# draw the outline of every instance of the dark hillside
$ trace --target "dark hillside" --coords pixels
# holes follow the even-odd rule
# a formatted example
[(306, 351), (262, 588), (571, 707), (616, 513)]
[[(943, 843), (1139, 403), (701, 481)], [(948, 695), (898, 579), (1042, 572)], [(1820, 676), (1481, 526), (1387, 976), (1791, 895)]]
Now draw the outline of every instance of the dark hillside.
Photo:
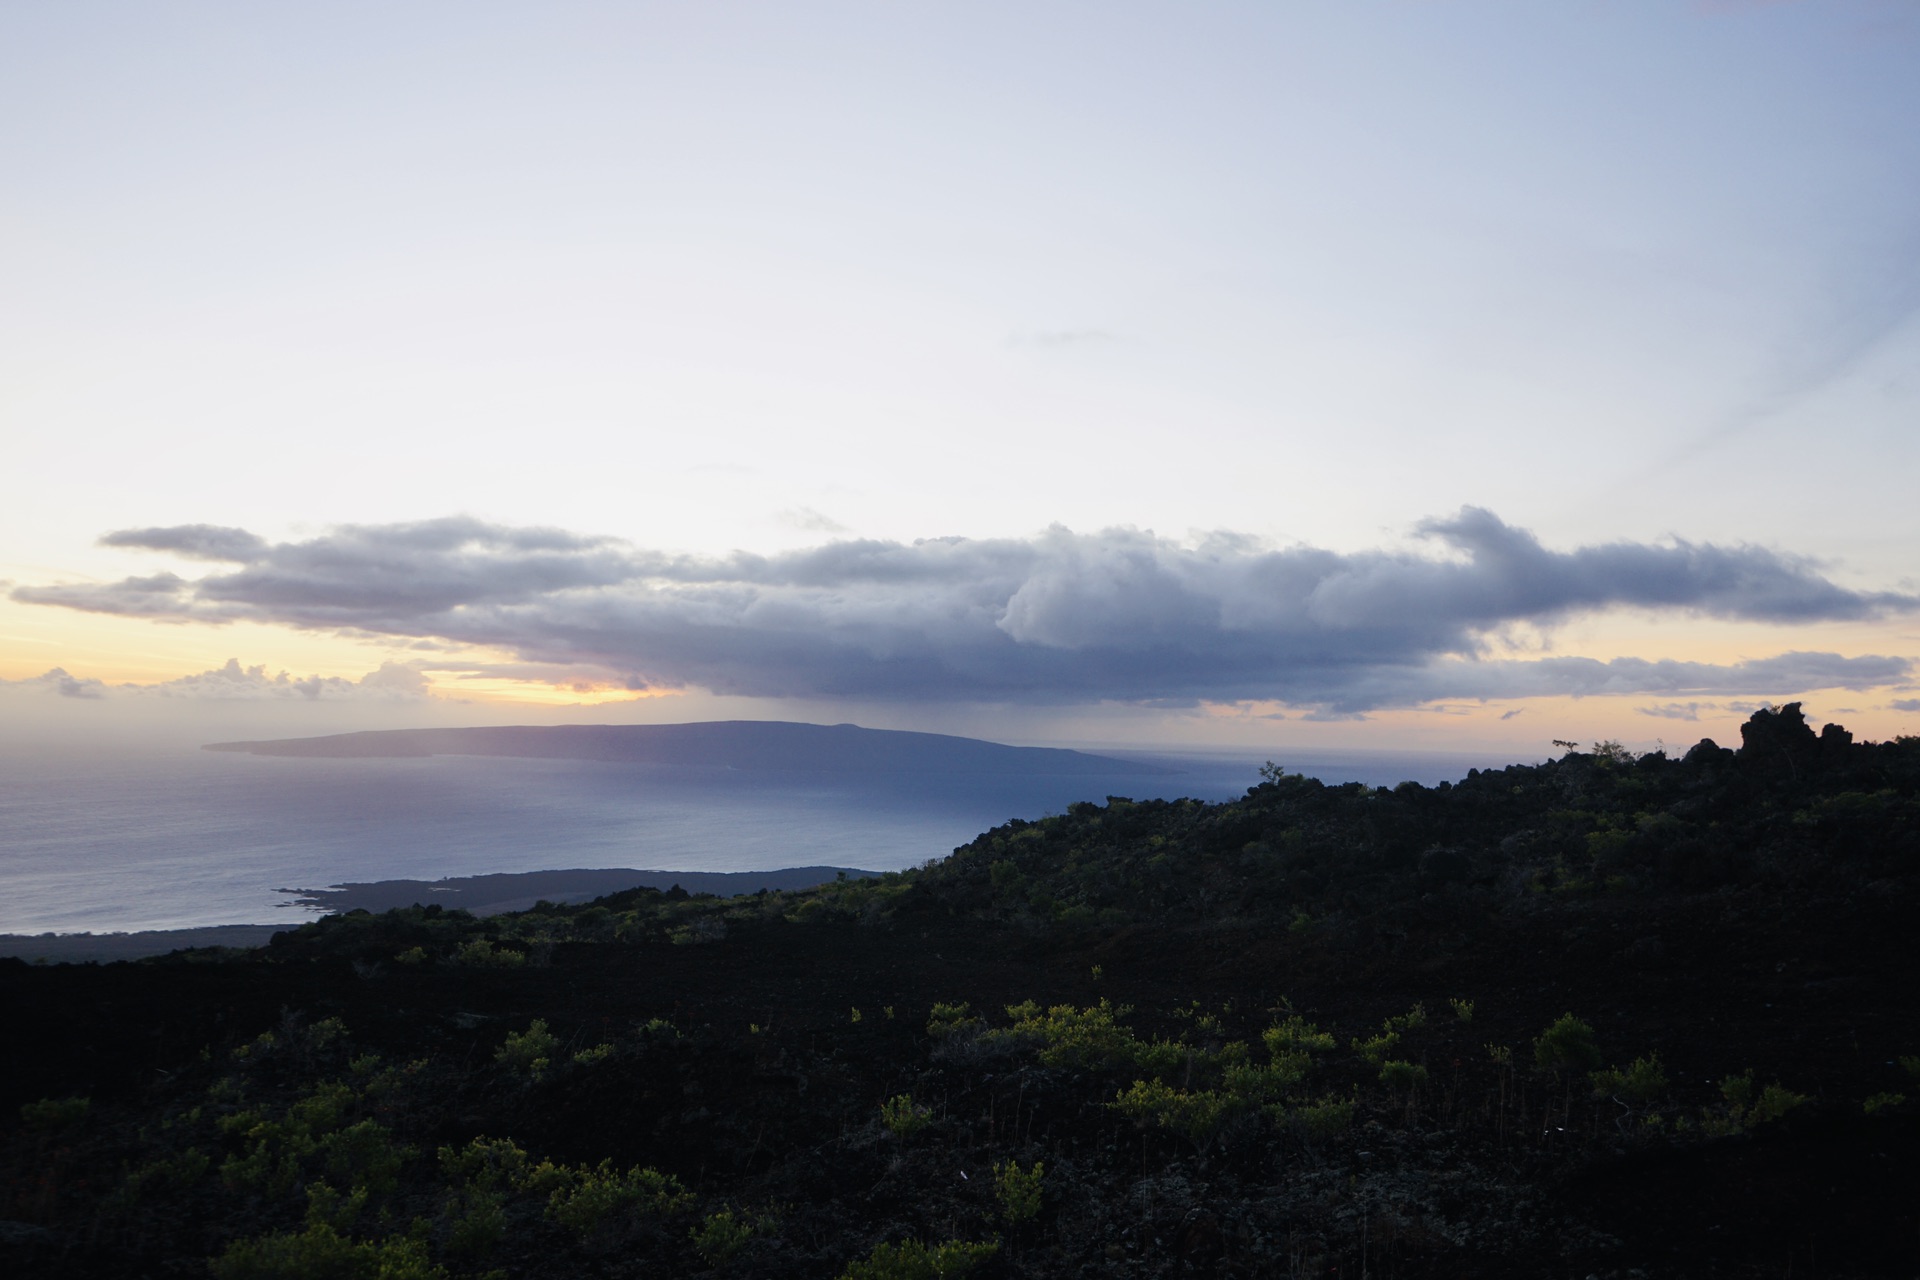
[(1920, 900), (1920, 741), (1857, 745), (1834, 727), (1817, 736), (1793, 706), (1755, 716), (1737, 753), (1704, 743), (1679, 760), (1600, 749), (1430, 788), (1331, 787), (1280, 771), (1229, 805), (1113, 799), (988, 832), (944, 862), (915, 872), (726, 900), (644, 890), (482, 919), (432, 908), (328, 917), (252, 952), (195, 952), (112, 966), (0, 966), (12, 1031), (4, 1077), (7, 1165), (0, 1242), (20, 1274), (56, 1276), (795, 1276), (1912, 1276), (1920, 1247), (1920, 960), (1910, 924)]

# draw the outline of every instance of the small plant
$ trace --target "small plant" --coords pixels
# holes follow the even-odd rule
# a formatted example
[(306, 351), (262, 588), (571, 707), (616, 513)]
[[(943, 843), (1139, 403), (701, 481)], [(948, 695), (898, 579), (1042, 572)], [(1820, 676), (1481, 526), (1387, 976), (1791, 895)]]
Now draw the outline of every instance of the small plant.
[(1722, 1080), (1721, 1093), (1728, 1106), (1728, 1119), (1737, 1128), (1752, 1129), (1764, 1123), (1779, 1119), (1806, 1101), (1806, 1097), (1790, 1090), (1777, 1081), (1762, 1088), (1758, 1087), (1752, 1070)]
[(1229, 1120), (1247, 1109), (1246, 1100), (1231, 1093), (1218, 1091), (1177, 1089), (1159, 1080), (1138, 1080), (1121, 1093), (1110, 1106), (1144, 1124), (1148, 1123), (1177, 1132), (1200, 1150), (1208, 1146)]
[(1865, 1114), (1871, 1115), (1883, 1110), (1897, 1108), (1903, 1105), (1907, 1100), (1905, 1095), (1897, 1092), (1883, 1092), (1865, 1099), (1862, 1105)]
[(1034, 1219), (1040, 1211), (1042, 1186), (1044, 1175), (1044, 1162), (1035, 1162), (1029, 1169), (1023, 1170), (1017, 1162), (1009, 1161), (994, 1165), (995, 1183), (995, 1194), (1005, 1218), (1010, 1225), (1017, 1226)]
[(1485, 1046), (1490, 1060), (1497, 1066), (1504, 1069), (1511, 1066), (1512, 1058), (1512, 1047), (1489, 1043)]
[(549, 1200), (547, 1216), (586, 1239), (621, 1215), (660, 1217), (682, 1210), (692, 1202), (692, 1195), (676, 1179), (650, 1168), (637, 1167), (616, 1174), (610, 1160), (603, 1160), (598, 1167), (580, 1170), (572, 1185), (555, 1189)]
[(1636, 1059), (1628, 1068), (1608, 1068), (1594, 1072), (1592, 1077), (1596, 1095), (1610, 1096), (1634, 1105), (1645, 1105), (1664, 1095), (1670, 1084), (1656, 1052)]
[(929, 1246), (912, 1239), (896, 1245), (884, 1244), (876, 1246), (865, 1259), (850, 1264), (841, 1276), (841, 1280), (949, 1280), (969, 1274), (997, 1252), (999, 1244), (949, 1241)]
[(745, 1246), (754, 1233), (754, 1229), (750, 1223), (736, 1217), (731, 1210), (723, 1210), (707, 1216), (702, 1223), (691, 1229), (690, 1235), (695, 1249), (709, 1266), (716, 1267), (737, 1255)]
[(863, 1019), (863, 1014), (860, 1008), (856, 1007), (852, 1007), (850, 1021), (854, 1024), (860, 1023)]
[(333, 1280), (336, 1276), (348, 1280), (445, 1280), (448, 1272), (431, 1262), (423, 1243), (400, 1236), (377, 1242), (355, 1242), (324, 1222), (312, 1222), (302, 1232), (274, 1234), (236, 1242), (208, 1265), (216, 1280)]
[(416, 966), (424, 964), (427, 958), (425, 950), (420, 946), (416, 946), (396, 954), (393, 959), (402, 965)]
[(1601, 1058), (1592, 1027), (1568, 1012), (1554, 1022), (1534, 1042), (1535, 1063), (1543, 1070), (1559, 1073), (1589, 1072), (1601, 1066)]
[(1397, 1091), (1410, 1093), (1426, 1083), (1429, 1077), (1426, 1066), (1403, 1060), (1387, 1060), (1381, 1064), (1379, 1078), (1383, 1084)]
[(607, 1060), (612, 1057), (615, 1051), (611, 1044), (603, 1043), (580, 1051), (574, 1055), (572, 1061), (577, 1065), (586, 1066)]
[(69, 1097), (58, 1099), (47, 1098), (21, 1105), (20, 1112), (23, 1123), (29, 1131), (40, 1136), (47, 1136), (76, 1127), (84, 1121), (90, 1109), (90, 1099), (86, 1097)]
[(1102, 965), (1092, 965), (1090, 971), (1091, 980), (1096, 984), (1101, 982), (1104, 977), (1104, 970)]
[(1472, 1023), (1475, 1007), (1474, 1001), (1462, 998), (1453, 998), (1448, 1001), (1457, 1021), (1463, 1023)]
[(502, 1047), (495, 1054), (496, 1061), (516, 1072), (522, 1072), (537, 1080), (544, 1074), (552, 1056), (559, 1046), (559, 1040), (550, 1033), (546, 1020), (535, 1018), (524, 1033), (509, 1033)]
[(1353, 1101), (1328, 1096), (1316, 1102), (1289, 1108), (1274, 1106), (1267, 1109), (1269, 1115), (1293, 1129), (1309, 1142), (1324, 1141), (1346, 1131), (1351, 1125), (1354, 1109)]
[(1398, 1042), (1399, 1038), (1398, 1032), (1388, 1028), (1378, 1035), (1364, 1039), (1356, 1037), (1351, 1042), (1351, 1047), (1363, 1060), (1377, 1067), (1385, 1062), (1388, 1054)]
[(1899, 1064), (1906, 1073), (1917, 1082), (1920, 1082), (1920, 1055), (1901, 1055), (1898, 1060)]
[(1335, 1048), (1336, 1040), (1332, 1034), (1321, 1030), (1300, 1016), (1293, 1015), (1262, 1033), (1262, 1039), (1271, 1053), (1277, 1056), (1287, 1051), (1305, 1051), (1326, 1052)]
[(903, 1140), (925, 1128), (930, 1122), (930, 1112), (914, 1102), (910, 1095), (901, 1093), (882, 1103), (881, 1112), (883, 1125), (895, 1136)]
[(516, 950), (497, 949), (486, 939), (476, 938), (462, 945), (451, 958), (454, 963), (468, 967), (491, 968), (523, 968), (528, 960), (526, 954)]
[(959, 1035), (976, 1033), (984, 1027), (984, 1022), (973, 1014), (969, 1002), (937, 1003), (933, 1006), (927, 1025), (927, 1032), (935, 1039), (945, 1039)]

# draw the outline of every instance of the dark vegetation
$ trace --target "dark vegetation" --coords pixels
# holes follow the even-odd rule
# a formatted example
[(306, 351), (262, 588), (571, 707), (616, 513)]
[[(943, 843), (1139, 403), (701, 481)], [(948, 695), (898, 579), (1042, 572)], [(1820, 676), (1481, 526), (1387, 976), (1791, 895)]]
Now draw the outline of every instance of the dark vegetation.
[(8, 1028), (0, 1253), (13, 1275), (283, 1277), (579, 1276), (1912, 1276), (1920, 1248), (1920, 1005), (1912, 921), (1920, 892), (1920, 740), (1857, 745), (1835, 726), (1816, 736), (1793, 706), (1753, 717), (1738, 753), (1703, 743), (1679, 759), (1599, 747), (1438, 787), (1329, 786), (1278, 770), (1233, 803), (1108, 801), (990, 831), (947, 860), (910, 873), (723, 900), (648, 889), (484, 919), (430, 907), (329, 917), (254, 951), (197, 951), (109, 967), (0, 965)]

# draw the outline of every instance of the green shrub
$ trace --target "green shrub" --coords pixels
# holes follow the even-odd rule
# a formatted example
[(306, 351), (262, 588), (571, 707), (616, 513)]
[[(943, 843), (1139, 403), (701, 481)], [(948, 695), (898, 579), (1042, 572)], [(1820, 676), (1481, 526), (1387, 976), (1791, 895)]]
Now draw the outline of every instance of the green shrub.
[(397, 1187), (399, 1171), (413, 1154), (412, 1149), (395, 1141), (391, 1132), (375, 1120), (367, 1119), (328, 1135), (319, 1142), (319, 1149), (327, 1174), (349, 1185), (367, 1189), (376, 1194), (388, 1194)]
[(729, 1210), (723, 1210), (710, 1215), (699, 1225), (691, 1229), (690, 1235), (695, 1249), (709, 1266), (719, 1266), (739, 1253), (754, 1233), (752, 1225), (738, 1218)]
[(20, 1106), (20, 1113), (23, 1123), (30, 1132), (40, 1136), (48, 1136), (77, 1126), (84, 1121), (90, 1109), (90, 1097), (68, 1097), (59, 1099), (45, 1098)]
[(460, 946), (451, 957), (453, 963), (468, 967), (491, 968), (523, 968), (528, 960), (526, 954), (517, 950), (498, 949), (486, 939), (475, 938)]
[(1292, 1129), (1309, 1142), (1323, 1141), (1346, 1131), (1351, 1125), (1354, 1109), (1353, 1101), (1329, 1096), (1313, 1103), (1289, 1108), (1274, 1106), (1267, 1108), (1268, 1114)]
[(634, 1167), (621, 1174), (614, 1171), (610, 1160), (603, 1160), (597, 1167), (580, 1169), (550, 1196), (547, 1212), (550, 1218), (577, 1233), (584, 1240), (619, 1217), (661, 1217), (685, 1209), (694, 1197), (674, 1178), (650, 1168)]
[(1870, 1116), (1882, 1110), (1897, 1108), (1903, 1105), (1907, 1100), (1905, 1095), (1895, 1092), (1883, 1092), (1864, 1099), (1863, 1111)]
[(208, 1266), (216, 1280), (446, 1280), (447, 1271), (431, 1262), (422, 1243), (399, 1236), (382, 1241), (355, 1242), (324, 1223), (310, 1223), (302, 1232), (269, 1235), (234, 1243)]
[(611, 1044), (601, 1044), (581, 1051), (574, 1055), (572, 1061), (577, 1065), (586, 1066), (604, 1061), (612, 1057), (615, 1051)]
[(1665, 1095), (1670, 1085), (1656, 1052), (1636, 1059), (1628, 1068), (1608, 1068), (1594, 1072), (1592, 1078), (1597, 1095), (1614, 1097), (1634, 1105), (1645, 1105)]
[(1461, 998), (1451, 998), (1449, 1003), (1454, 1012), (1457, 1021), (1464, 1023), (1472, 1023), (1475, 1007), (1474, 1001)]
[(934, 1005), (927, 1024), (927, 1032), (937, 1041), (959, 1036), (975, 1034), (984, 1028), (984, 1022), (972, 1013), (970, 1004), (966, 1002), (938, 1003)]
[(1336, 1039), (1331, 1033), (1320, 1030), (1313, 1024), (1296, 1015), (1268, 1029), (1262, 1035), (1263, 1042), (1274, 1056), (1293, 1051), (1328, 1052), (1336, 1047)]
[(1157, 1079), (1136, 1081), (1119, 1095), (1110, 1106), (1142, 1123), (1149, 1123), (1178, 1133), (1199, 1148), (1204, 1148), (1215, 1138), (1228, 1121), (1248, 1110), (1250, 1105), (1246, 1099), (1222, 1091), (1177, 1089)]
[(1386, 1060), (1380, 1065), (1379, 1078), (1382, 1083), (1398, 1091), (1410, 1092), (1426, 1084), (1429, 1078), (1427, 1067), (1404, 1060)]
[(1222, 1086), (1228, 1093), (1257, 1103), (1282, 1097), (1297, 1087), (1306, 1079), (1311, 1067), (1311, 1059), (1304, 1051), (1277, 1053), (1268, 1064), (1261, 1065), (1239, 1062), (1228, 1063), (1223, 1071)]
[(559, 1040), (550, 1033), (546, 1020), (535, 1018), (525, 1033), (509, 1033), (503, 1045), (495, 1054), (495, 1060), (515, 1072), (523, 1072), (536, 1080), (543, 1075), (553, 1054), (559, 1047)]
[(903, 1140), (925, 1128), (930, 1122), (930, 1112), (914, 1102), (910, 1095), (900, 1094), (887, 1100), (881, 1104), (882, 1122), (891, 1133)]
[(1752, 1070), (1722, 1080), (1721, 1093), (1728, 1106), (1728, 1119), (1734, 1127), (1749, 1129), (1780, 1118), (1806, 1101), (1806, 1097), (1790, 1090), (1777, 1081), (1762, 1088), (1757, 1085)]
[(511, 1140), (476, 1137), (463, 1148), (443, 1145), (437, 1154), (442, 1173), (450, 1179), (468, 1186), (491, 1188), (518, 1185), (527, 1166), (527, 1154)]
[(1352, 1048), (1363, 1060), (1377, 1067), (1383, 1064), (1387, 1059), (1387, 1054), (1398, 1044), (1399, 1033), (1389, 1027), (1379, 1034), (1365, 1039), (1355, 1037), (1350, 1043)]
[(1006, 1008), (1013, 1026), (984, 1033), (981, 1042), (1015, 1047), (1038, 1046), (1040, 1060), (1048, 1066), (1101, 1070), (1139, 1069), (1158, 1073), (1173, 1070), (1188, 1058), (1188, 1047), (1164, 1040), (1144, 1041), (1117, 1021), (1132, 1010), (1103, 1000), (1083, 1010), (1067, 1003), (1042, 1010), (1038, 1004), (1030, 1001)]
[(875, 1247), (865, 1259), (851, 1263), (841, 1275), (841, 1280), (949, 1280), (969, 1274), (997, 1252), (999, 1244), (949, 1241), (931, 1246), (910, 1240), (896, 1245), (882, 1244)]
[(1028, 1169), (1023, 1170), (1017, 1162), (1010, 1161), (994, 1164), (995, 1194), (1004, 1217), (1010, 1225), (1017, 1226), (1034, 1219), (1040, 1212), (1045, 1163), (1036, 1162)]
[(1559, 1073), (1590, 1072), (1602, 1065), (1593, 1027), (1568, 1012), (1554, 1022), (1534, 1042), (1535, 1063), (1543, 1070)]

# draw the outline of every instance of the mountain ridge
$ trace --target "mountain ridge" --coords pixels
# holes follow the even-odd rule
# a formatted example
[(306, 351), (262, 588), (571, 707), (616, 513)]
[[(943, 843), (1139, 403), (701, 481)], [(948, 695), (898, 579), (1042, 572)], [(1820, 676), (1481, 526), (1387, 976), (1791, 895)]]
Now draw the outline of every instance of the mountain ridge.
[(305, 738), (206, 743), (203, 750), (300, 758), (423, 758), (438, 755), (563, 759), (805, 773), (1111, 774), (1120, 773), (1159, 775), (1177, 772), (1164, 766), (1060, 748), (1021, 747), (953, 735), (798, 722), (735, 720), (656, 725), (489, 726), (365, 731)]

